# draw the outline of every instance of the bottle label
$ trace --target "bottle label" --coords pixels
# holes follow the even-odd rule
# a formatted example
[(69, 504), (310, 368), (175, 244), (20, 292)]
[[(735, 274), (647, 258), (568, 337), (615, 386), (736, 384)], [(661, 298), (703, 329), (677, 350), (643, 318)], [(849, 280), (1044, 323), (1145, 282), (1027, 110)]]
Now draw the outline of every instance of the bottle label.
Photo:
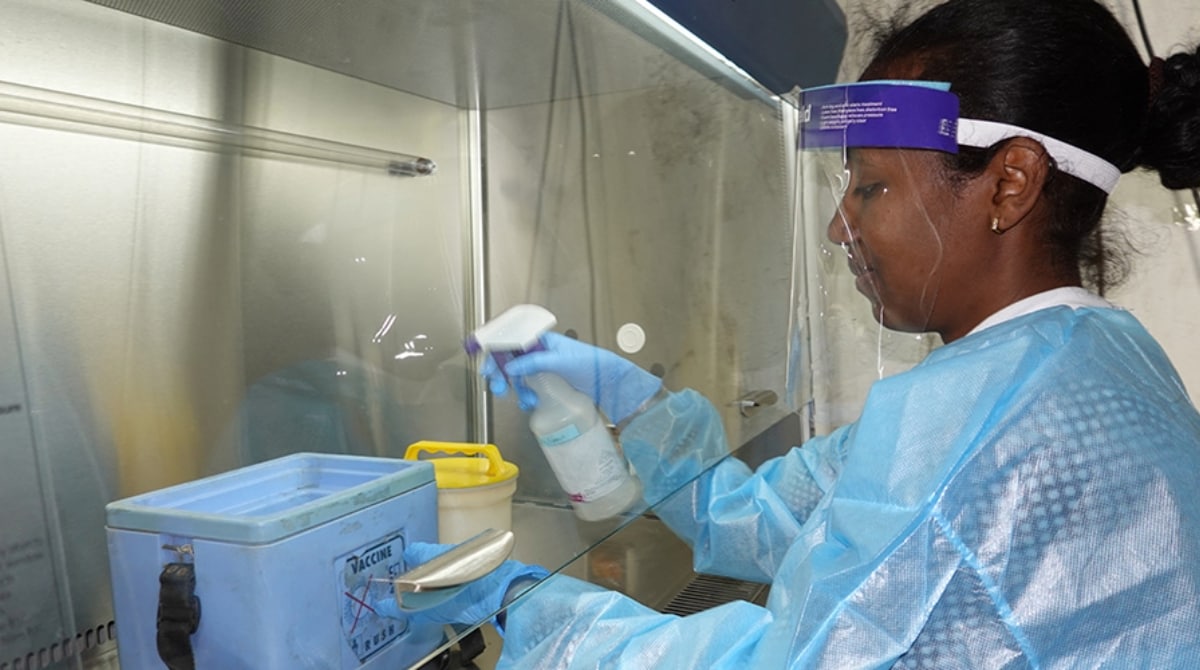
[[(588, 431), (581, 433), (573, 426), (539, 438), (547, 459), (561, 486), (568, 494), (572, 502), (590, 502), (602, 498), (620, 487), (630, 476), (627, 464), (616, 448), (606, 426), (598, 422)], [(552, 443), (553, 438), (569, 431), (574, 431), (574, 438)]]
[(567, 442), (580, 436), (580, 432), (577, 426), (571, 424), (559, 430), (539, 437), (539, 442), (545, 447), (552, 447), (559, 446)]

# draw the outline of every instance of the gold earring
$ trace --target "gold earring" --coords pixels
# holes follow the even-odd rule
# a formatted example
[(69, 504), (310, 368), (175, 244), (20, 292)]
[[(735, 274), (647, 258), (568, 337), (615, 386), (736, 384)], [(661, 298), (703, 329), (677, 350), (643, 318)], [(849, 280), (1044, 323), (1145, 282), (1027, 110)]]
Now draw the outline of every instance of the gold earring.
[(991, 230), (994, 234), (999, 235), (1005, 234), (1003, 233), (1006, 231), (1000, 228), (1000, 221), (998, 217), (993, 217), (991, 221)]

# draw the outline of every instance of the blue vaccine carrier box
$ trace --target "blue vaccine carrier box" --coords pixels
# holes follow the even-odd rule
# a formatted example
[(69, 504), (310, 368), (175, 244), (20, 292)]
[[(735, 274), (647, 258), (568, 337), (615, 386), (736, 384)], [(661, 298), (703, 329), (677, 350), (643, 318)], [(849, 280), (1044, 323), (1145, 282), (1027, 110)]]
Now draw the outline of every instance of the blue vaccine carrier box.
[(110, 503), (106, 508), (106, 526), (120, 665), (132, 669), (165, 668), (160, 652), (191, 655), (197, 670), (332, 670), (408, 668), (430, 655), (443, 642), (443, 627), (418, 621), (377, 616), (371, 606), (372, 598), (392, 589), (388, 579), (407, 570), (402, 554), (408, 541), (437, 541), (436, 483), (431, 463), (370, 457), (301, 453)]

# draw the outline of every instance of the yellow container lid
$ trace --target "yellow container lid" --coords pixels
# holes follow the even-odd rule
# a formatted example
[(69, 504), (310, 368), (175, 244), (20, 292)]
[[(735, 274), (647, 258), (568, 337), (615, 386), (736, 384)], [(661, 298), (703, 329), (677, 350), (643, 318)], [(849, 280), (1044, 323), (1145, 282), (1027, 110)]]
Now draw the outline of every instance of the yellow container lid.
[(404, 459), (409, 460), (420, 460), (421, 453), (440, 454), (462, 454), (466, 457), (453, 457), (441, 456), (427, 460), (434, 466), (436, 483), (439, 489), (462, 489), (489, 486), (515, 479), (520, 471), (515, 464), (503, 460), (497, 447), (491, 444), (421, 441), (412, 444), (407, 448)]

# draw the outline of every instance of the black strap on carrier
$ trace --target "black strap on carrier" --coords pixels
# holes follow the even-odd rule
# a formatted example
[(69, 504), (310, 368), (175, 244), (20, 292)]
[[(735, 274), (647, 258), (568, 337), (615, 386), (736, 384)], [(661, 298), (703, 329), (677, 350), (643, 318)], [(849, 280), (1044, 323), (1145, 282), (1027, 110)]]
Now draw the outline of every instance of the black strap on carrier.
[(197, 630), (200, 620), (200, 600), (195, 594), (196, 581), (194, 563), (173, 562), (166, 565), (160, 574), (160, 589), (157, 616), (157, 652), (169, 670), (196, 670), (190, 636)]

